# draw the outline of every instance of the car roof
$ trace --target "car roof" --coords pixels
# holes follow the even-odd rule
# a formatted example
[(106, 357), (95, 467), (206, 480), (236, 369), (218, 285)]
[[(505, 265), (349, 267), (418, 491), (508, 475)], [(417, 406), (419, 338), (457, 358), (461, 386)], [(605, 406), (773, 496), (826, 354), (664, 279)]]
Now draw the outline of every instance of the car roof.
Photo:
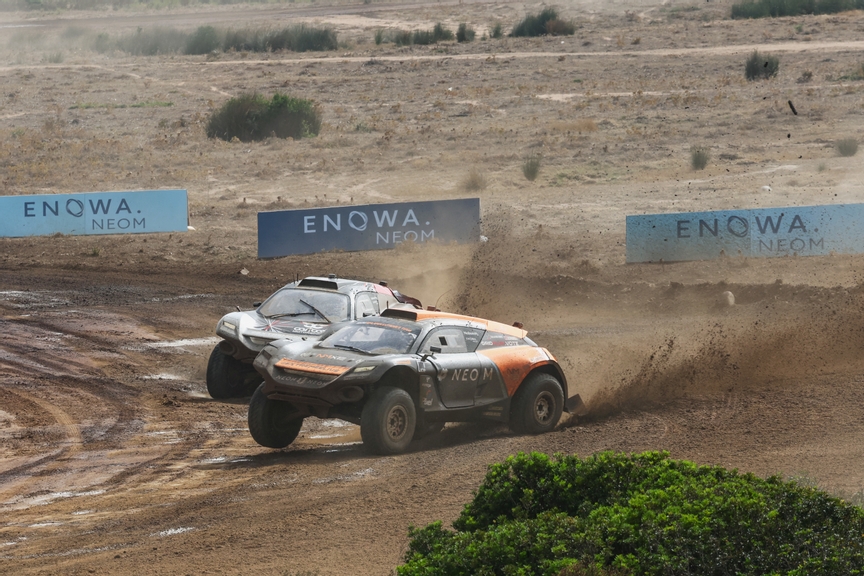
[(498, 332), (519, 338), (525, 338), (528, 333), (524, 329), (490, 320), (470, 316), (439, 311), (417, 309), (413, 310), (402, 308), (388, 308), (381, 313), (381, 317), (397, 318), (419, 322), (439, 320), (452, 321), (470, 322), (483, 325), (488, 330)]
[(295, 283), (290, 284), (286, 287), (297, 288), (303, 288), (320, 289), (340, 292), (341, 293), (350, 293), (362, 291), (372, 291), (387, 294), (392, 294), (392, 291), (387, 287), (382, 285), (364, 281), (340, 278), (333, 276), (328, 277), (307, 277)]

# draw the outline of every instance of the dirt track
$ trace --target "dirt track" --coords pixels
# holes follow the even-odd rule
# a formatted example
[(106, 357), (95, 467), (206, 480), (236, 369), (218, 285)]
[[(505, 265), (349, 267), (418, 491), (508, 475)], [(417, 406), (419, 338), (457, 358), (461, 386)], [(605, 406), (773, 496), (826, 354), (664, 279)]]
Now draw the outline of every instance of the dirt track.
[[(373, 24), (361, 19), (339, 24), (353, 45), (324, 60), (292, 55), (133, 58), (70, 47), (60, 65), (41, 61), (56, 46), (38, 36), (0, 48), (0, 156), (4, 194), (187, 187), (195, 231), (174, 235), (0, 239), (0, 573), (30, 574), (388, 574), (402, 559), (409, 526), (454, 519), (490, 464), (518, 451), (571, 452), (669, 450), (673, 456), (765, 474), (794, 475), (858, 502), (864, 490), (864, 324), (863, 257), (787, 258), (653, 265), (624, 265), (624, 215), (644, 212), (862, 202), (860, 157), (838, 158), (833, 141), (861, 131), (862, 83), (839, 79), (857, 65), (863, 14), (736, 23), (718, 18), (723, 5), (681, 11), (634, 1), (591, 13), (587, 2), (572, 6), (579, 25), (576, 37), (406, 49), (371, 44)], [(247, 433), (245, 403), (215, 402), (205, 394), (204, 370), (216, 320), (237, 305), (247, 308), (297, 275), (328, 274), (383, 280), (429, 303), (507, 322), (518, 320), (560, 359), (574, 388), (588, 401), (592, 413), (542, 437), (516, 437), (503, 427), (452, 425), (403, 456), (381, 458), (364, 453), (356, 426), (310, 419), (297, 442), (284, 452), (261, 449)], [(481, 196), (486, 243), (470, 246), (410, 246), (374, 253), (341, 253), (256, 261), (255, 212), (265, 209), (475, 196)], [(326, 127), (315, 140), (245, 144), (208, 141), (202, 128), (208, 112), (233, 94), (282, 90), (322, 102)], [(417, 27), (436, 21), (485, 23), (524, 13), (521, 5), (470, 3), (364, 8), (369, 19)], [(770, 82), (746, 83), (740, 69), (754, 42), (781, 55), (781, 75)], [(521, 159), (531, 151), (543, 153), (542, 177), (530, 184), (520, 174)], [(708, 143), (713, 160), (703, 172), (689, 170), (689, 147)], [(465, 176), (473, 167), (486, 175), (487, 188), (466, 191)], [(733, 291), (737, 305), (722, 306), (720, 294)], [(257, 21), (251, 10), (233, 13), (236, 20)], [(304, 6), (278, 20), (309, 17)], [(319, 16), (331, 22), (341, 11), (337, 5)], [(792, 117), (785, 104), (791, 98), (802, 113)], [(134, 107), (139, 102), (171, 102), (170, 106)], [(83, 25), (100, 30), (95, 16)]]

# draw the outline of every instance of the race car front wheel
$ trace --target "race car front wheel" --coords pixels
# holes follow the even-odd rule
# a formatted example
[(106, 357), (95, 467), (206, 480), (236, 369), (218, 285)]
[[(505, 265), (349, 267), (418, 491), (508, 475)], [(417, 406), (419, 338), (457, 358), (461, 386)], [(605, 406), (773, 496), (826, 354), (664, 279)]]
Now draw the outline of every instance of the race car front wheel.
[(414, 435), (417, 420), (415, 407), (410, 395), (402, 389), (391, 387), (381, 387), (374, 392), (365, 404), (361, 414), (361, 438), (368, 449), (378, 454), (394, 454), (403, 452), (409, 445)]
[(541, 373), (534, 373), (525, 380), (515, 394), (511, 406), (510, 427), (515, 433), (530, 434), (538, 434), (550, 431), (555, 427), (559, 420), (563, 411), (564, 397), (562, 388), (558, 380), (549, 374)]
[(253, 438), (258, 444), (270, 448), (284, 448), (293, 442), (298, 435), (303, 423), (303, 417), (297, 417), (298, 412), (291, 403), (268, 399), (263, 392), (263, 383), (256, 390), (251, 399), (248, 412), (248, 427)]
[(206, 374), (206, 381), (208, 392), (213, 399), (226, 399), (243, 397), (249, 393), (245, 384), (247, 375), (249, 371), (249, 367), (233, 357), (224, 354), (217, 345), (213, 350), (209, 359)]

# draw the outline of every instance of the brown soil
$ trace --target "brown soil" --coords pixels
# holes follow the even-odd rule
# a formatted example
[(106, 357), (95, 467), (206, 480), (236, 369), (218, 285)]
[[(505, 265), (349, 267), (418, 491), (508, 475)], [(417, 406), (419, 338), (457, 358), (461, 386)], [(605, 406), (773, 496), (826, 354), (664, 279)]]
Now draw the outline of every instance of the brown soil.
[[(729, 4), (631, 2), (594, 4), (579, 1), (563, 12), (578, 23), (576, 36), (397, 49), (371, 40), (377, 26), (429, 27), (437, 21), (474, 23), (479, 37), (492, 21), (511, 23), (535, 5), (482, 2), (245, 7), (166, 13), (162, 20), (179, 26), (308, 22), (333, 23), (350, 46), (336, 54), (131, 57), (90, 52), (81, 39), (105, 30), (118, 33), (159, 22), (159, 14), (2, 14), (0, 26), (19, 26), (0, 49), (0, 155), (3, 194), (187, 188), (194, 231), (170, 235), (0, 239), (0, 572), (20, 574), (388, 574), (402, 561), (409, 526), (454, 519), (491, 464), (519, 451), (568, 452), (668, 450), (673, 456), (768, 475), (799, 476), (843, 497), (861, 499), (864, 488), (864, 293), (861, 288), (863, 257), (787, 258), (648, 265), (624, 264), (624, 215), (639, 213), (855, 202), (863, 198), (861, 161), (836, 155), (834, 141), (861, 133), (864, 83), (843, 78), (858, 69), (863, 13), (739, 23), (723, 19)], [(247, 434), (245, 402), (215, 402), (206, 395), (204, 371), (217, 319), (237, 305), (246, 308), (296, 276), (327, 274), (384, 280), (429, 304), (508, 322), (522, 321), (535, 339), (555, 352), (591, 412), (542, 437), (515, 436), (502, 426), (452, 425), (403, 455), (383, 458), (365, 453), (354, 425), (308, 419), (298, 441), (284, 451), (263, 450)], [(255, 259), (257, 210), (480, 196), (487, 242), (472, 246), (403, 246), (388, 252), (322, 254), (265, 261)], [(319, 138), (246, 144), (207, 140), (203, 126), (210, 111), (235, 94), (278, 90), (322, 103), (326, 123)], [(782, 72), (775, 80), (747, 83), (742, 61), (758, 42), (760, 51), (779, 54)], [(541, 176), (533, 183), (522, 178), (521, 161), (530, 153), (542, 153)], [(691, 171), (688, 151), (696, 145), (709, 147), (712, 159), (705, 171)], [(487, 187), (468, 191), (465, 178), (473, 168), (485, 176)], [(723, 306), (723, 291), (735, 294), (735, 306)]]

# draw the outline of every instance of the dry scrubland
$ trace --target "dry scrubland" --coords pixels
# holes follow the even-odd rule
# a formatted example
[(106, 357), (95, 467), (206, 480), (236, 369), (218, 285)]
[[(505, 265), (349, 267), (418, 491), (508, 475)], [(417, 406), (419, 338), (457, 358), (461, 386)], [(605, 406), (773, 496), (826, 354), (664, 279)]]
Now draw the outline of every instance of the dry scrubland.
[[(796, 475), (852, 499), (862, 491), (862, 256), (634, 265), (624, 264), (624, 216), (641, 213), (857, 202), (864, 200), (860, 155), (842, 156), (838, 142), (859, 138), (864, 118), (864, 12), (732, 22), (729, 3), (572, 2), (555, 6), (576, 26), (573, 37), (480, 39), (498, 22), (507, 29), (540, 4), (473, 3), (368, 4), (308, 3), (0, 15), (0, 177), (3, 194), (187, 188), (194, 231), (175, 235), (0, 239), (0, 290), (5, 356), (0, 358), (1, 431), (10, 441), (2, 453), (3, 561), (18, 573), (137, 572), (143, 564), (153, 573), (240, 573), (249, 566), (262, 573), (386, 574), (401, 560), (409, 523), (452, 522), (490, 464), (518, 451), (670, 450), (673, 456), (768, 474)], [(188, 354), (116, 344), (210, 336), (214, 320), (237, 304), (247, 306), (296, 275), (331, 272), (388, 281), (427, 303), (524, 325), (559, 357), (574, 387), (589, 401), (593, 416), (541, 438), (517, 437), (500, 428), (448, 427), (440, 439), (396, 459), (368, 458), (346, 435), (321, 440), (317, 422), (284, 454), (259, 449), (244, 430), (245, 405), (211, 403), (202, 398), (206, 347), (190, 345)], [(487, 242), (476, 246), (402, 246), (390, 252), (326, 254), (256, 261), (257, 210), (480, 196)], [(189, 33), (201, 25), (228, 28), (302, 24), (336, 29), (341, 48), (330, 52), (138, 56), (92, 49), (100, 33), (114, 39), (167, 26)], [(319, 102), (324, 124), (318, 138), (241, 143), (206, 139), (208, 116), (234, 95), (278, 92)], [(475, 42), (406, 47), (374, 43), (376, 30), (427, 30), (440, 21), (453, 30), (464, 21), (477, 31)], [(777, 77), (747, 82), (744, 63), (755, 48), (780, 60)], [(85, 495), (52, 501), (45, 494), (74, 489)], [(534, 181), (522, 172), (527, 158), (540, 161)], [(737, 305), (725, 308), (718, 299), (728, 289)]]

